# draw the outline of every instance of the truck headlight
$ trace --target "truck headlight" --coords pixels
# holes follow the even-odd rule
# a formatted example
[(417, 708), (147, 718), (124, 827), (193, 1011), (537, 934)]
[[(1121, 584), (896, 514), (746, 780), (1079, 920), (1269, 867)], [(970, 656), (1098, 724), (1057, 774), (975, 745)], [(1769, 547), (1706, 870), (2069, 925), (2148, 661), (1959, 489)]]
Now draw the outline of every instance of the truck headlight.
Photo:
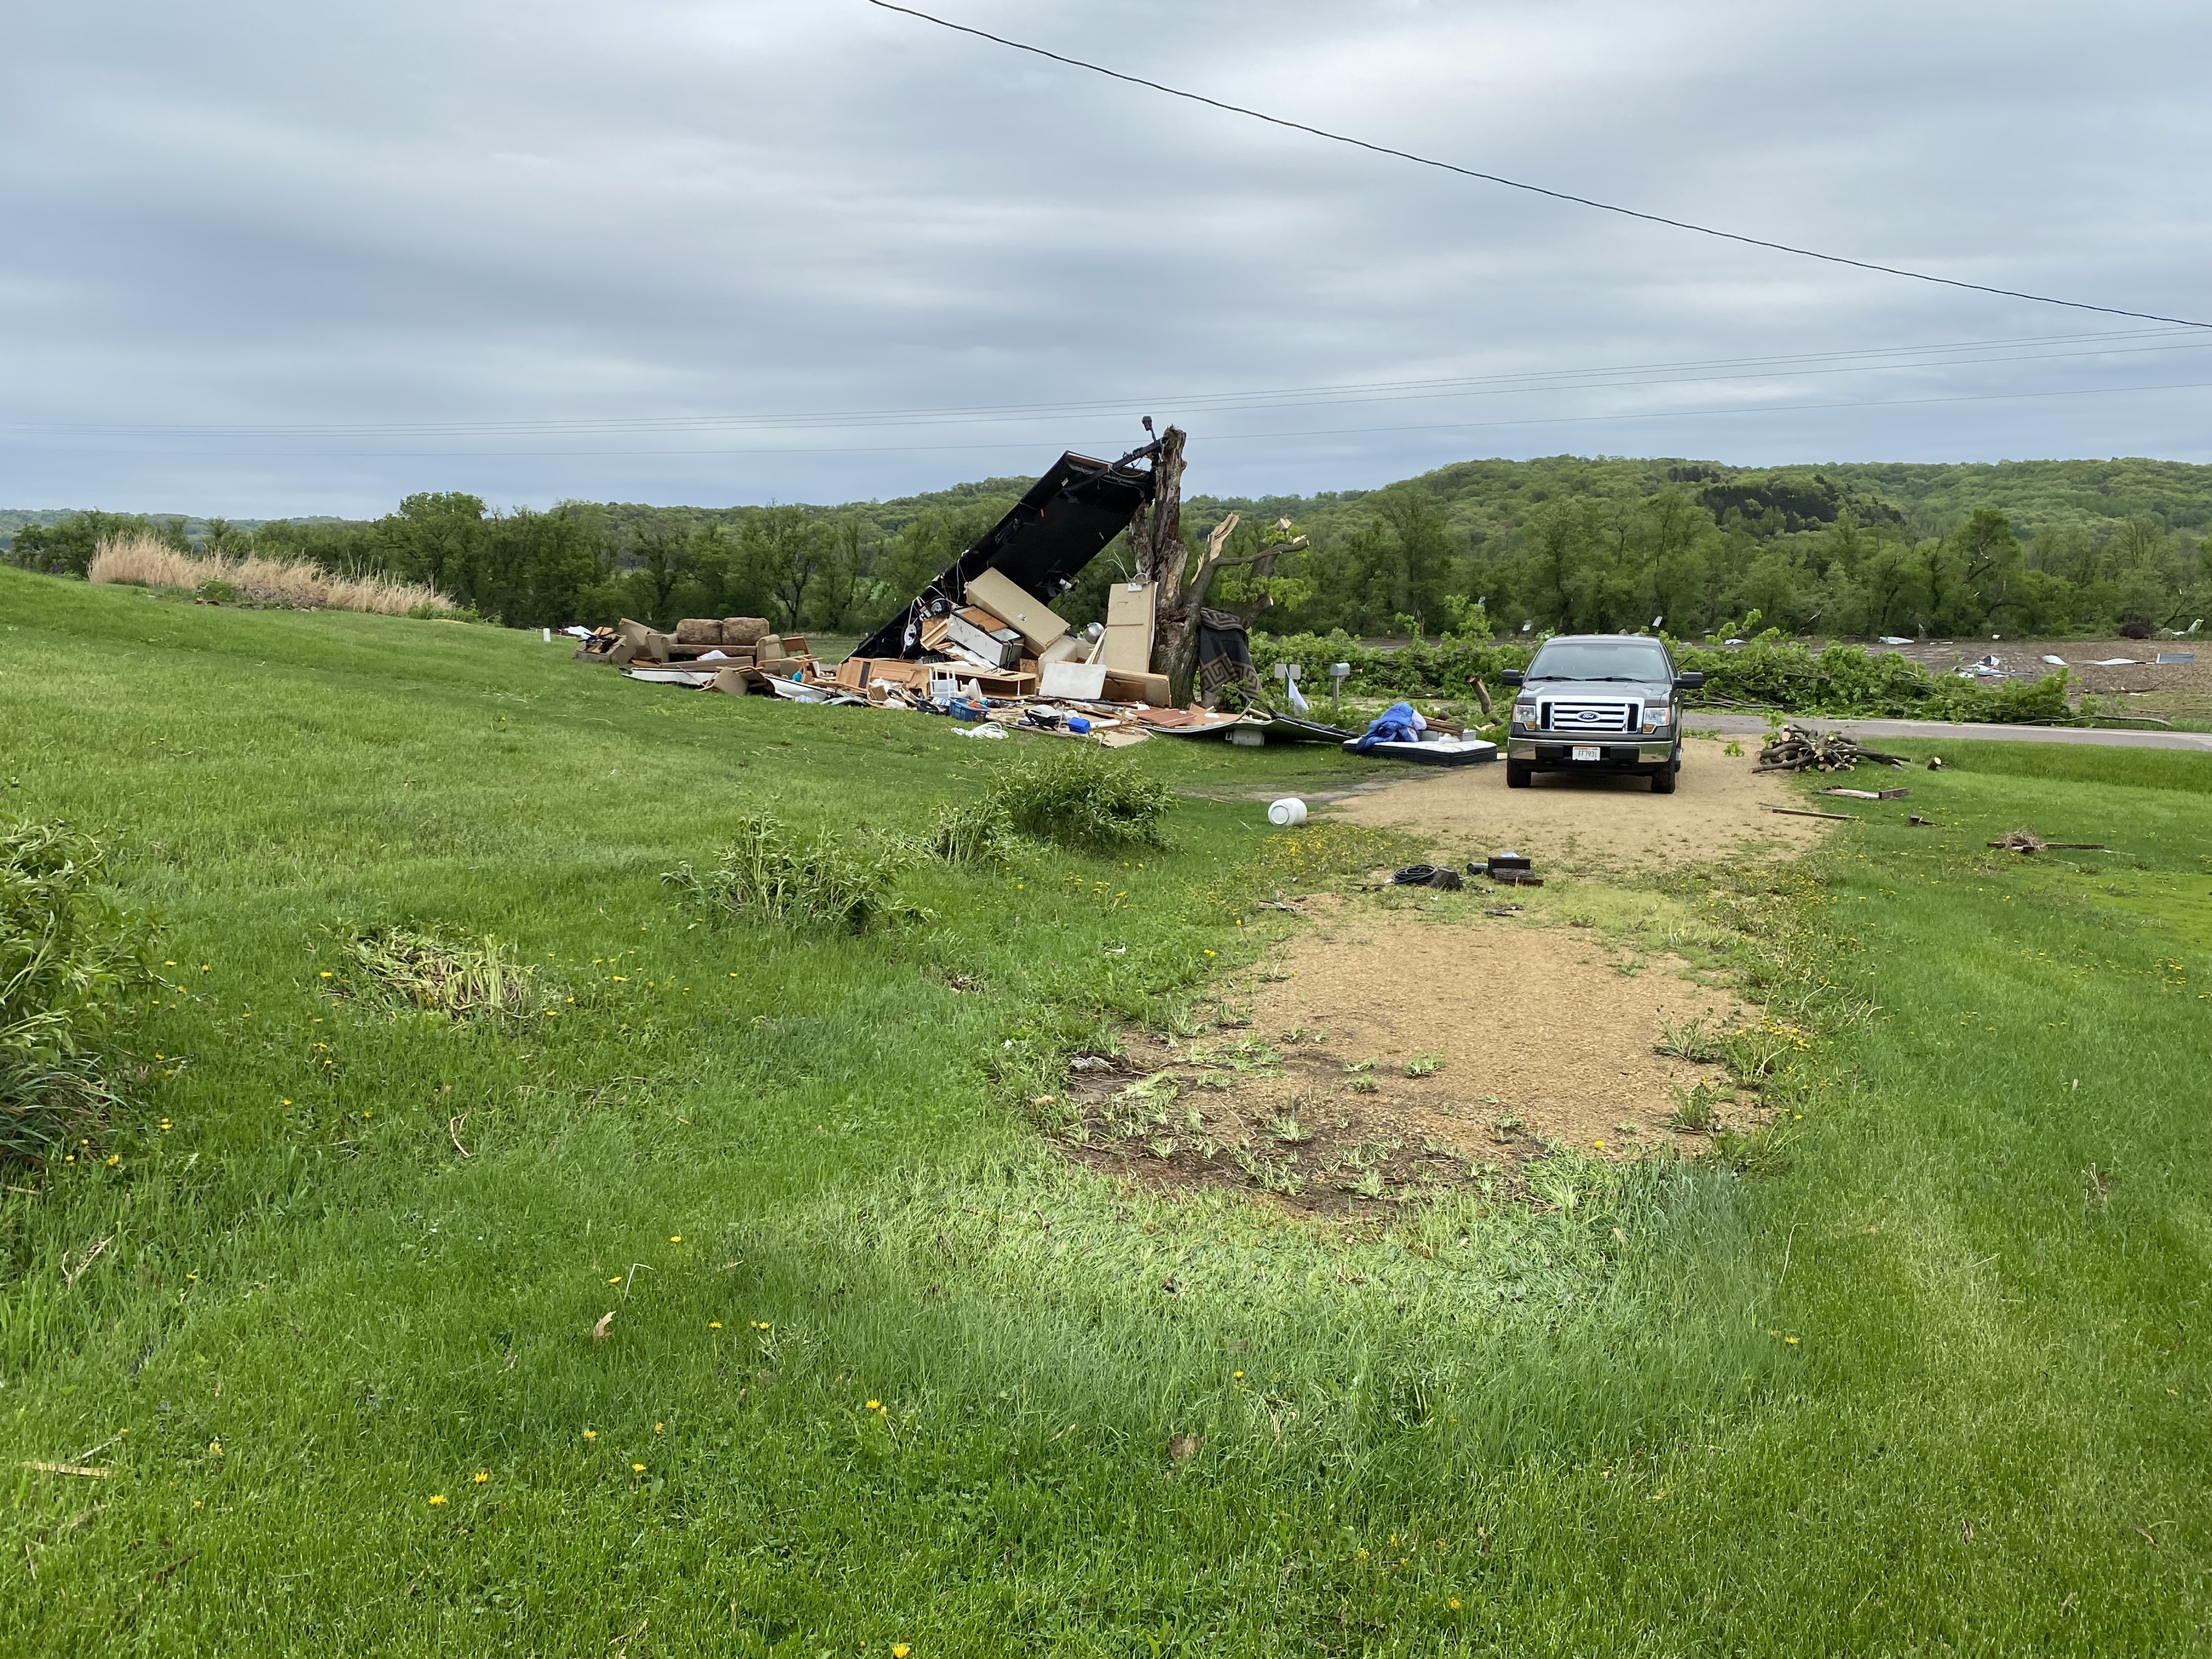
[(1512, 719), (1515, 723), (1533, 729), (1539, 726), (1539, 706), (1534, 703), (1516, 703), (1512, 711)]
[(1666, 707), (1647, 708), (1644, 714), (1644, 727), (1648, 732), (1656, 732), (1667, 730), (1672, 724), (1672, 709)]

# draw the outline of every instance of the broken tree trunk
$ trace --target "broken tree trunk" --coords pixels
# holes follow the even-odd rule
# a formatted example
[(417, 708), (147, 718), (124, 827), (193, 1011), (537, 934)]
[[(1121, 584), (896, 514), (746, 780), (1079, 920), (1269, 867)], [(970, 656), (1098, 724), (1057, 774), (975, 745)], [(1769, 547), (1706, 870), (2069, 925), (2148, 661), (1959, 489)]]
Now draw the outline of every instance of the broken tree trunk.
[(1180, 483), (1184, 469), (1183, 453), (1186, 434), (1171, 425), (1163, 436), (1153, 462), (1152, 499), (1139, 507), (1128, 527), (1134, 573), (1140, 580), (1158, 585), (1158, 604), (1164, 609), (1174, 601), (1188, 555), (1180, 536)]
[(1183, 707), (1191, 700), (1197, 668), (1200, 614), (1215, 574), (1223, 565), (1222, 550), (1239, 522), (1239, 515), (1231, 511), (1208, 535), (1206, 550), (1187, 586), (1171, 606), (1164, 599), (1156, 632), (1154, 672), (1167, 674), (1172, 706)]

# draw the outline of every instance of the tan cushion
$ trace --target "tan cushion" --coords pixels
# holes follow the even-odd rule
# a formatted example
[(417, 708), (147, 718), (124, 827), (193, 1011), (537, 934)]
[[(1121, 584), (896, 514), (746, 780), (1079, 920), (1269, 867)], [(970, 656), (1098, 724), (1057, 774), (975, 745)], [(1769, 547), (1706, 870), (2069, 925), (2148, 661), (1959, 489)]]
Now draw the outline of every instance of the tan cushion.
[(769, 637), (773, 631), (767, 619), (759, 617), (733, 617), (722, 619), (722, 642), (730, 645), (754, 645)]
[(691, 645), (720, 646), (724, 638), (722, 623), (718, 618), (686, 618), (678, 621), (674, 636), (678, 643)]

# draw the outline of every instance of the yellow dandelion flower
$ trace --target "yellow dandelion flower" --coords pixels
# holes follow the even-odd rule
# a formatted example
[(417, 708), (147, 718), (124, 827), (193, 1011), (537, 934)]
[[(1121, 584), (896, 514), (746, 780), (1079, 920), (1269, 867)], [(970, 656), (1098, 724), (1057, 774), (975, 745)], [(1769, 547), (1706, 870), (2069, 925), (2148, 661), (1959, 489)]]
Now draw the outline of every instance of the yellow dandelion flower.
[(646, 1466), (640, 1462), (634, 1462), (630, 1467), (633, 1473), (641, 1473), (645, 1472)]
[(428, 1504), (432, 1506), (438, 1506), (446, 1504), (447, 1500), (444, 1494), (433, 1494), (428, 1500)]
[(473, 1476), (473, 1483), (478, 1485), (487, 1484), (490, 1478), (487, 1470), (480, 1470)]
[(880, 1411), (883, 1407), (878, 1401), (872, 1399), (866, 1402), (866, 1408), (872, 1411)]
[(582, 1438), (587, 1443), (595, 1442), (598, 1437), (596, 1431), (587, 1428), (582, 1431)]
[(330, 970), (324, 970), (319, 973), (319, 977), (326, 980), (334, 976)]
[(891, 1659), (908, 1659), (910, 1650), (908, 1644), (902, 1643), (893, 1644), (890, 1650)]
[(621, 1282), (621, 1275), (611, 1276), (608, 1281), (611, 1284), (617, 1284)]
[(219, 1439), (210, 1441), (208, 1449), (209, 1455), (214, 1456), (221, 1456), (224, 1455), (224, 1449)]
[(672, 1243), (682, 1243), (682, 1235), (672, 1235), (669, 1241)]
[(709, 1322), (708, 1325), (708, 1328), (717, 1330), (723, 1328), (722, 1325), (720, 1322)]
[(1458, 1598), (1447, 1598), (1446, 1606), (1449, 1611), (1455, 1612), (1461, 1609), (1462, 1603)]
[(1245, 1373), (1239, 1370), (1232, 1372), (1232, 1380), (1241, 1381)]
[(118, 1167), (121, 1161), (119, 1155), (111, 1154), (106, 1160), (106, 1166), (111, 1168)]
[(1786, 1345), (1792, 1346), (1799, 1345), (1800, 1338), (1793, 1336), (1785, 1336), (1784, 1340)]
[(658, 1434), (663, 1433), (665, 1430), (665, 1423), (656, 1422), (653, 1427), (653, 1433)]

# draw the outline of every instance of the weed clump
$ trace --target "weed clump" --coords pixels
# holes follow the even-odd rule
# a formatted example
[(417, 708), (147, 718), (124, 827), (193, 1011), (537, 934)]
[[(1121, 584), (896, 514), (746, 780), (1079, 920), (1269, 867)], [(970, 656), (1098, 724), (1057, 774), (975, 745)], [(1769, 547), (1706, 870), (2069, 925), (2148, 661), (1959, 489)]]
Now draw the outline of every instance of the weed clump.
[(156, 932), (150, 921), (124, 908), (108, 889), (106, 854), (97, 842), (59, 823), (0, 824), (0, 1163), (40, 1163), (72, 1134), (112, 1107), (118, 1099), (105, 1078), (100, 1044), (130, 994), (155, 980), (152, 959)]
[(1177, 800), (1172, 789), (1126, 760), (1084, 745), (1056, 745), (1010, 763), (997, 771), (981, 798), (982, 804), (1001, 813), (1013, 830), (1022, 834), (1086, 850), (1105, 852), (1169, 845), (1161, 822)]
[(928, 854), (953, 864), (980, 864), (1004, 857), (1013, 835), (1012, 824), (1004, 804), (989, 797), (966, 801), (940, 810), (922, 842)]
[(352, 973), (339, 983), (353, 994), (399, 1006), (439, 1013), (455, 1020), (483, 1016), (519, 1017), (534, 1013), (544, 1000), (531, 967), (520, 962), (510, 946), (490, 936), (477, 937), (436, 928), (423, 930), (392, 926), (343, 933), (339, 948)]
[(904, 860), (896, 848), (822, 836), (803, 836), (769, 814), (751, 811), (739, 818), (734, 840), (714, 868), (701, 875), (686, 861), (662, 879), (679, 889), (714, 921), (738, 921), (858, 933), (884, 919), (894, 908), (893, 887)]

